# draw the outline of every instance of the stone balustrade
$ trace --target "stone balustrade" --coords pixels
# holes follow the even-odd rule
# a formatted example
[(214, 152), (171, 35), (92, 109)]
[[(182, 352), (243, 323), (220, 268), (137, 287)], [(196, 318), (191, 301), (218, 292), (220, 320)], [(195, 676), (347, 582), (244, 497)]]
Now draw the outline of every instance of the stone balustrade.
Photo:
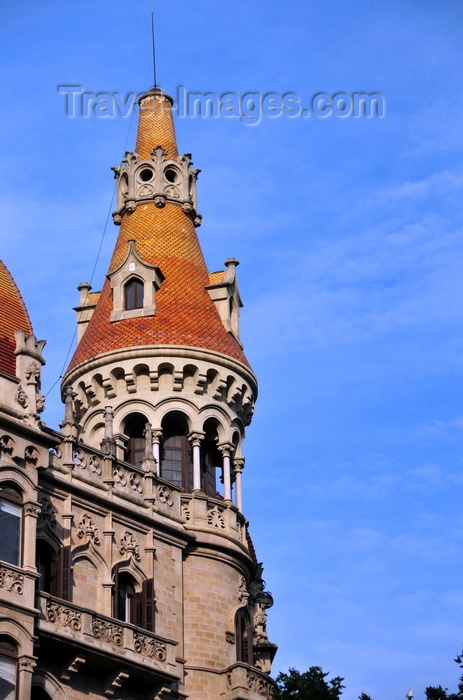
[(168, 675), (179, 677), (179, 672), (175, 659), (175, 648), (178, 642), (162, 638), (152, 633), (125, 622), (97, 614), (91, 611), (45, 593), (37, 593), (37, 606), (40, 611), (38, 622), (38, 633), (60, 638), (62, 645), (79, 646), (81, 655), (103, 654), (114, 661), (127, 665), (134, 664), (144, 666), (155, 672), (160, 672), (164, 678)]
[(186, 522), (187, 529), (223, 536), (233, 541), (248, 553), (248, 548), (246, 532), (246, 520), (232, 502), (208, 496), (201, 492), (196, 491), (192, 494), (181, 493), (181, 513)]

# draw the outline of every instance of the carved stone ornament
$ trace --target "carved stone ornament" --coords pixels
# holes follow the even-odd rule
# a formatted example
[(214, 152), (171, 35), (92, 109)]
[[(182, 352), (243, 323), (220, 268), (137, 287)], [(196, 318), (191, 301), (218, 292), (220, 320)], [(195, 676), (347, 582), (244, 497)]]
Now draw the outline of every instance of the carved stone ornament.
[(246, 580), (243, 575), (240, 581), (238, 593), (238, 600), (242, 605), (246, 605), (248, 601), (249, 597), (249, 594), (247, 586)]
[(209, 509), (207, 515), (207, 520), (209, 525), (213, 527), (221, 529), (225, 529), (225, 522), (223, 516), (221, 512), (218, 507), (214, 507)]
[(34, 446), (30, 445), (28, 445), (25, 449), (25, 453), (24, 455), (26, 463), (35, 466), (37, 465), (40, 456), (38, 451)]
[(102, 473), (102, 468), (100, 459), (97, 456), (93, 455), (90, 457), (88, 462), (89, 470), (97, 476), (100, 476)]
[(140, 561), (139, 545), (138, 545), (134, 536), (130, 531), (126, 531), (120, 542), (119, 550), (121, 554), (127, 554), (134, 557), (136, 561)]
[(161, 485), (158, 489), (158, 498), (159, 502), (166, 505), (170, 508), (173, 504), (173, 499), (172, 492), (166, 485)]
[(12, 457), (14, 452), (15, 445), (15, 441), (8, 435), (2, 435), (0, 438), (0, 454), (2, 453)]
[(227, 631), (225, 633), (225, 639), (227, 643), (234, 645), (236, 640), (235, 632)]
[(185, 502), (182, 506), (181, 510), (182, 512), (182, 516), (186, 521), (190, 521), (191, 519), (191, 511), (189, 505)]
[(23, 595), (24, 579), (24, 575), (18, 573), (4, 566), (0, 566), (0, 588), (4, 588), (6, 591), (10, 591), (19, 595)]
[(118, 486), (125, 487), (127, 484), (127, 480), (125, 472), (120, 466), (117, 466), (113, 468), (113, 477), (114, 481)]
[(24, 506), (23, 511), (26, 516), (31, 516), (37, 518), (39, 517), (41, 512), (41, 508), (39, 505), (31, 503), (26, 503)]
[(82, 518), (77, 527), (77, 534), (80, 539), (85, 538), (89, 540), (93, 540), (95, 545), (100, 545), (99, 533), (98, 529), (92, 517), (86, 512), (82, 517)]
[(36, 401), (36, 405), (37, 411), (38, 413), (42, 413), (45, 409), (45, 405), (46, 397), (42, 395), (38, 395)]
[(164, 662), (166, 659), (166, 644), (145, 635), (134, 633), (134, 645), (135, 651), (143, 656), (154, 659), (160, 662)]
[(80, 631), (82, 628), (82, 613), (69, 607), (55, 603), (51, 600), (47, 600), (47, 608), (46, 613), (48, 621), (61, 627), (68, 627), (76, 631)]
[(131, 489), (137, 493), (141, 494), (143, 491), (143, 485), (140, 476), (136, 473), (131, 473), (129, 477), (129, 482)]
[(25, 409), (28, 405), (27, 395), (21, 385), (19, 385), (17, 389), (16, 396), (16, 401)]
[(93, 636), (97, 639), (114, 644), (117, 646), (122, 646), (123, 640), (123, 629), (120, 625), (115, 625), (100, 618), (94, 616), (92, 623), (92, 628)]
[(40, 378), (40, 368), (38, 364), (34, 362), (30, 362), (27, 366), (25, 372), (25, 376), (28, 381), (32, 383), (37, 383)]
[(32, 673), (36, 667), (37, 663), (34, 659), (24, 657), (20, 659), (18, 663), (19, 671), (24, 671)]
[(55, 529), (57, 524), (55, 510), (50, 499), (45, 496), (40, 498), (41, 513), (40, 511), (38, 522), (37, 525), (37, 529), (40, 529), (48, 525), (51, 529)]
[(247, 673), (247, 681), (248, 689), (261, 695), (269, 700), (271, 700), (273, 693), (273, 687), (266, 679), (259, 675), (253, 672), (248, 670)]
[(87, 461), (84, 453), (82, 449), (78, 448), (80, 449), (75, 450), (75, 451), (73, 455), (73, 459), (74, 467), (77, 468), (84, 470), (87, 468)]

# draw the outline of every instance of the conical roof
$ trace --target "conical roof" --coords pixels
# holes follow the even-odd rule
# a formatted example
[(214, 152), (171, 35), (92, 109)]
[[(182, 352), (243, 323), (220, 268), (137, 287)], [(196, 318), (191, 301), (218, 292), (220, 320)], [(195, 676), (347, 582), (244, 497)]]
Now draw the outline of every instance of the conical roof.
[[(153, 200), (138, 205), (132, 213), (124, 213), (108, 273), (117, 269), (126, 259), (129, 249), (129, 240), (134, 239), (137, 254), (143, 261), (160, 269), (164, 277), (156, 296), (156, 315), (110, 321), (113, 304), (110, 282), (106, 281), (89, 324), (77, 347), (68, 369), (108, 351), (148, 345), (170, 345), (194, 347), (219, 352), (244, 363), (248, 364), (239, 342), (224, 327), (217, 310), (206, 289), (209, 282), (209, 275), (191, 216), (179, 205), (169, 201), (160, 209)], [(166, 160), (176, 160), (178, 154), (171, 108), (172, 100), (159, 90), (152, 90), (141, 100), (146, 107), (140, 111), (136, 150), (140, 159), (148, 159), (156, 147), (160, 146), (165, 150)], [(147, 110), (150, 101), (153, 108)]]
[(33, 334), (32, 325), (25, 304), (18, 288), (10, 272), (0, 259), (0, 371), (5, 372), (14, 376), (16, 373), (16, 358), (14, 352), (16, 347), (15, 334), (15, 330), (24, 330), (28, 336)]

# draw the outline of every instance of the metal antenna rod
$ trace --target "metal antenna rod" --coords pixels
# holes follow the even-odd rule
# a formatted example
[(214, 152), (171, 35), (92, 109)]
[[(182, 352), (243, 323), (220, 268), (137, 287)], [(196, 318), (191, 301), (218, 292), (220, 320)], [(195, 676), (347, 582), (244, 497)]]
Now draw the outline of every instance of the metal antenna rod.
[(155, 41), (154, 18), (154, 10), (151, 10), (151, 17), (152, 39), (152, 52), (153, 66), (154, 86), (155, 90), (157, 88), (156, 69), (156, 62), (155, 45)]

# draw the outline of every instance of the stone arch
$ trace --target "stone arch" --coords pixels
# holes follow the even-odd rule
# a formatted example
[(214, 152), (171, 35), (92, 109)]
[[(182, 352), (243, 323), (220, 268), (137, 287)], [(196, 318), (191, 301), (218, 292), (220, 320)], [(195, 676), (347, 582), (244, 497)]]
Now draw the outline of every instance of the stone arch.
[(199, 370), (197, 366), (190, 363), (191, 364), (184, 365), (183, 370), (183, 389), (187, 391), (194, 392), (197, 385), (197, 381)]
[(188, 425), (188, 431), (191, 431), (199, 429), (199, 425), (197, 417), (198, 413), (198, 410), (195, 404), (191, 401), (182, 397), (174, 398), (170, 397), (159, 402), (156, 407), (156, 412), (157, 426), (161, 426), (166, 417), (167, 416), (172, 413), (178, 413), (184, 416)]
[(35, 502), (37, 498), (37, 494), (35, 485), (27, 474), (14, 469), (10, 467), (0, 468), (0, 483), (4, 483), (6, 482), (10, 483), (19, 490), (22, 502), (33, 501)]
[(17, 621), (1, 615), (0, 620), (0, 624), (2, 632), (2, 635), (12, 638), (18, 647), (18, 657), (23, 655), (32, 653), (32, 646), (34, 638), (25, 627)]
[(32, 689), (39, 688), (48, 694), (51, 700), (67, 700), (67, 697), (62, 687), (53, 675), (47, 671), (42, 670), (33, 673), (32, 682)]

